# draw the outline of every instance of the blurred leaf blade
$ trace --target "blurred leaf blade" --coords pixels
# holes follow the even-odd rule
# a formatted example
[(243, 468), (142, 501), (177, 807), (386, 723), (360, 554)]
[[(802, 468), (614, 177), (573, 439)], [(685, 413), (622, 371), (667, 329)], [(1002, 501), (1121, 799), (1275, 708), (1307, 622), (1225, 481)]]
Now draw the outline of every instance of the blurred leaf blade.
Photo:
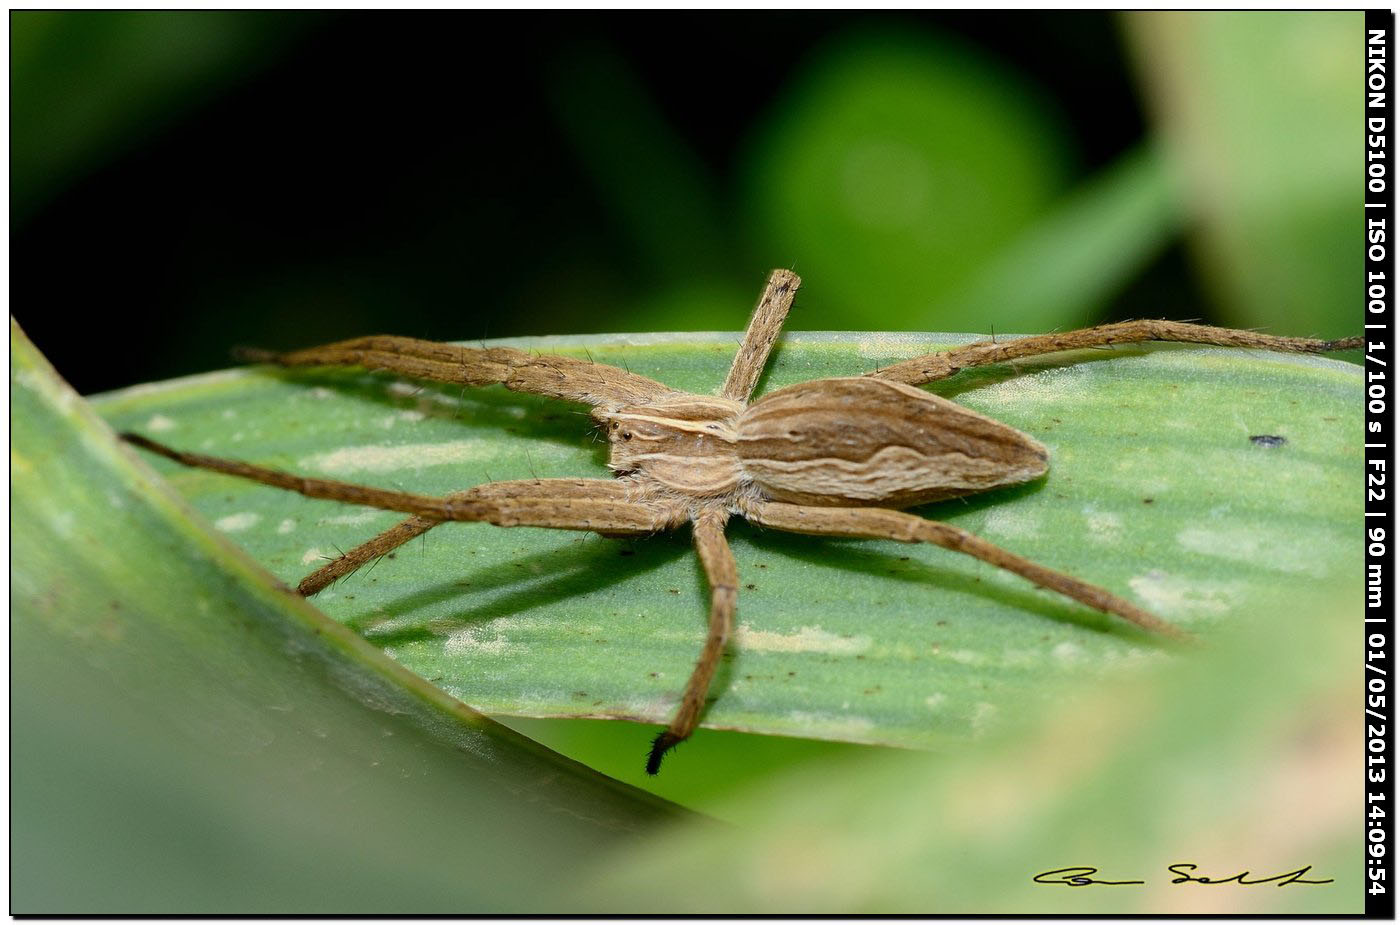
[[(902, 328), (913, 314), (937, 330), (976, 328), (982, 319), (931, 310), (969, 283), (980, 266), (1045, 211), (1066, 185), (1071, 157), (1064, 128), (1034, 90), (1006, 65), (945, 35), (912, 29), (852, 29), (814, 53), (754, 137), (744, 195), (756, 250), (809, 276), (808, 314), (810, 327), (838, 329)], [(1042, 318), (1027, 319), (1028, 330), (1042, 326)]]
[(123, 152), (138, 149), (147, 135), (162, 128), (177, 115), (212, 96), (236, 78), (263, 65), (275, 51), (304, 28), (304, 17), (278, 12), (197, 11), (15, 11), (11, 12), (12, 62), (12, 207), (16, 217), (25, 217), (68, 184)]
[(537, 864), (566, 869), (582, 855), (630, 840), (683, 813), (549, 752), (443, 695), (274, 583), (244, 554), (198, 525), (181, 502), (123, 447), (12, 326), (12, 789), (12, 835), (26, 848), (13, 859), (12, 911), (32, 914), (477, 911), (561, 908)]
[(1193, 231), (1194, 254), (1229, 324), (1246, 328), (1276, 323), (1283, 317), (1311, 336), (1339, 336), (1349, 333), (1353, 318), (1351, 293), (1361, 271), (1352, 236), (1361, 219), (1354, 127), (1362, 125), (1362, 95), (1355, 90), (1362, 13), (1341, 11), (1176, 11), (1128, 13), (1122, 19), (1149, 101), (1156, 111), (1160, 141), (1181, 186)]
[[(775, 778), (735, 799), (726, 813), (748, 823), (733, 834), (672, 830), (641, 850), (605, 858), (586, 886), (588, 907), (616, 912), (649, 908), (638, 896), (662, 889), (675, 912), (996, 915), (1356, 915), (1363, 909), (1365, 863), (1355, 821), (1362, 802), (1361, 678), (1355, 660), (1361, 641), (1359, 585), (1339, 594), (1306, 593), (1266, 620), (1247, 621), (1214, 638), (1210, 650), (1134, 680), (1102, 683), (1027, 701), (1004, 733), (952, 754), (872, 756), (808, 768)], [(1183, 873), (1223, 880), (1245, 871), (1252, 880), (1298, 872), (1308, 883), (1239, 885), (1174, 882)], [(1073, 867), (1098, 880), (1141, 883), (1082, 887), (1033, 882), (1034, 876)]]
[[(1278, 606), (1301, 588), (1347, 582), (1361, 553), (1353, 530), (1359, 504), (1345, 488), (1357, 463), (1359, 370), (1327, 360), (1204, 348), (1140, 348), (975, 372), (938, 390), (1039, 438), (1052, 449), (1052, 473), (1043, 484), (926, 508), (922, 513), (958, 524), (1029, 557), (1099, 583), (1205, 636), (1236, 618)], [(736, 524), (730, 532), (743, 582), (738, 632), (714, 686), (706, 723), (712, 727), (908, 747), (943, 747), (992, 730), (1020, 702), (1088, 673), (1113, 677), (1168, 658), (1163, 648), (1135, 631), (974, 562), (932, 548), (790, 536)], [(318, 597), (319, 606), (437, 685), (488, 712), (527, 716), (594, 716), (663, 722), (669, 717), (704, 633), (704, 588), (684, 532), (624, 544), (589, 536), (463, 524), (442, 528)], [(499, 390), (425, 386), (354, 372), (277, 375), (257, 370), (217, 374), (103, 396), (96, 404), (110, 422), (172, 443), (305, 472), (439, 494), (491, 479), (606, 475), (605, 452), (576, 408)], [(197, 508), (290, 584), (328, 557), (397, 522), (396, 514), (319, 503), (209, 473), (160, 467)], [(724, 377), (735, 336), (655, 335), (513, 341), (623, 365), (683, 389), (708, 392)], [(955, 335), (789, 335), (762, 388), (824, 376), (856, 373), (970, 337)], [(1264, 447), (1249, 439), (1259, 433), (1285, 437), (1283, 446)]]
[[(1180, 229), (1183, 214), (1173, 179), (1156, 149), (1150, 146), (1132, 151), (1064, 197), (1046, 215), (981, 265), (965, 289), (911, 321), (934, 327), (944, 317), (965, 319), (984, 327), (991, 323), (1002, 329), (1026, 330), (1093, 323), (1096, 310), (1157, 257)], [(1142, 310), (1149, 315), (1160, 310), (1154, 307)]]
[(718, 183), (662, 113), (636, 75), (631, 73), (616, 53), (604, 47), (577, 45), (554, 67), (552, 94), (564, 131), (594, 179), (602, 198), (621, 222), (638, 254), (637, 264), (659, 280), (680, 280), (695, 276), (717, 276), (727, 265), (731, 244), (726, 234)]

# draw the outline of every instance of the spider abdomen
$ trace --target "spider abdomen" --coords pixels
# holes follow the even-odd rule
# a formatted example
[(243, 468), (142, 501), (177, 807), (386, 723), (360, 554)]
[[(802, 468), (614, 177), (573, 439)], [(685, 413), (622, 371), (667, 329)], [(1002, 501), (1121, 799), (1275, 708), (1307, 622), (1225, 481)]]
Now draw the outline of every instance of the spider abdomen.
[(774, 392), (748, 407), (738, 421), (737, 450), (745, 474), (774, 500), (813, 505), (903, 507), (1023, 482), (1039, 477), (1048, 469), (1046, 447), (1013, 428), (912, 386), (866, 378), (842, 378), (810, 381)]

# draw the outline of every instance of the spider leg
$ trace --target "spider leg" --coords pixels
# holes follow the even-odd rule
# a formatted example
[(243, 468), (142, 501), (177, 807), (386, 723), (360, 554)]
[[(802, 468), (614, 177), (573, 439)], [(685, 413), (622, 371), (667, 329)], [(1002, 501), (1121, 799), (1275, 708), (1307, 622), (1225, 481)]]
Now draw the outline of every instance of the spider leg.
[(490, 483), (444, 497), (399, 492), (331, 480), (303, 477), (249, 463), (176, 450), (135, 434), (121, 434), (126, 441), (190, 467), (213, 470), (317, 498), (404, 512), (435, 521), (487, 522), (500, 526), (534, 526), (597, 532), (609, 535), (648, 534), (684, 523), (685, 513), (677, 505), (644, 499), (625, 500), (628, 484), (612, 479), (548, 479)]
[[(505, 502), (524, 497), (562, 501), (581, 499), (604, 499), (625, 503), (629, 502), (627, 483), (609, 479), (550, 479), (489, 483), (447, 497), (458, 500), (488, 499)], [(439, 519), (423, 516), (413, 516), (354, 548), (303, 578), (296, 589), (304, 596), (312, 596), (334, 582), (444, 522)], [(615, 532), (602, 527), (609, 536), (633, 535), (622, 528)]]
[(382, 335), (363, 337), (291, 352), (241, 351), (244, 359), (284, 366), (358, 366), (373, 371), (388, 371), (412, 378), (475, 386), (501, 384), (512, 390), (611, 408), (646, 402), (675, 390), (654, 380), (604, 364), (553, 355), (534, 355), (512, 348), (501, 347), (480, 349), (396, 336)]
[(334, 582), (354, 572), (367, 563), (388, 553), (412, 539), (439, 525), (442, 521), (426, 517), (414, 516), (357, 546), (304, 577), (298, 584), (297, 591), (304, 597), (313, 596)]
[(708, 632), (699, 658), (686, 685), (680, 706), (668, 727), (655, 737), (646, 765), (647, 774), (656, 775), (666, 752), (691, 735), (698, 724), (708, 690), (721, 658), (725, 644), (731, 632), (737, 604), (738, 579), (736, 563), (723, 532), (729, 515), (721, 510), (711, 509), (700, 512), (693, 520), (693, 542), (711, 589), (711, 603)]
[(801, 282), (800, 277), (788, 270), (775, 268), (770, 275), (720, 393), (721, 397), (747, 403), (766, 364), (773, 345), (780, 333)]
[(1031, 336), (1010, 340), (980, 342), (903, 361), (868, 374), (870, 377), (912, 385), (920, 385), (947, 378), (964, 369), (1068, 350), (1152, 341), (1161, 341), (1263, 349), (1287, 352), (1318, 353), (1360, 348), (1363, 338), (1355, 337), (1329, 341), (1268, 335), (1255, 332), (1160, 320), (1134, 320), (1061, 333)]
[(743, 515), (753, 523), (787, 531), (806, 534), (895, 540), (903, 542), (926, 542), (971, 556), (1021, 576), (1039, 586), (1056, 592), (1102, 612), (1118, 616), (1148, 631), (1182, 641), (1195, 640), (1190, 634), (1104, 589), (1023, 558), (958, 527), (897, 511), (877, 508), (846, 508), (807, 506), (773, 502), (751, 502), (744, 508)]

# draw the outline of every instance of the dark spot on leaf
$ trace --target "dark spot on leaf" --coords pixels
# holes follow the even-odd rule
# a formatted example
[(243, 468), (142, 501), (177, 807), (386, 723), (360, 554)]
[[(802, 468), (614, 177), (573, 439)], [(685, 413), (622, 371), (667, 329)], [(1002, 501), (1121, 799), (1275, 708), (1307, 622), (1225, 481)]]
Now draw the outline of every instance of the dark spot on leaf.
[(1268, 447), (1276, 447), (1284, 445), (1287, 441), (1285, 437), (1276, 435), (1253, 435), (1249, 437), (1250, 442), (1256, 445)]
[(1143, 498), (1142, 503), (1146, 504), (1150, 504), (1154, 503), (1154, 498)]
[(634, 550), (628, 549), (619, 549), (619, 555), (625, 557), (634, 555)]
[(745, 585), (746, 589), (751, 591), (756, 589), (756, 584), (751, 583)]
[(573, 691), (572, 696), (578, 699), (583, 699), (589, 697), (586, 691)]
[(668, 589), (670, 593), (674, 594), (678, 594), (680, 593), (678, 589), (673, 588), (669, 589)]
[(945, 620), (938, 620), (937, 622), (936, 620), (936, 625), (943, 626), (947, 625), (947, 621)]

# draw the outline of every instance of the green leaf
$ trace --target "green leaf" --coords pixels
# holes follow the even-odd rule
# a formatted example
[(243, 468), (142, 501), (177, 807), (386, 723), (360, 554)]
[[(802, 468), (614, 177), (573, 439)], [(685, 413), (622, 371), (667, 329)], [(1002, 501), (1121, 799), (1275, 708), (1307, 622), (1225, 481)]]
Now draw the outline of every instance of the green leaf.
[(719, 277), (729, 250), (718, 185), (700, 158), (677, 133), (642, 81), (612, 48), (582, 42), (567, 49), (550, 72), (550, 92), (564, 133), (597, 187), (602, 200), (619, 222), (636, 254), (635, 266), (659, 281)]
[(1357, 242), (1363, 218), (1358, 140), (1363, 118), (1359, 54), (1364, 17), (1360, 11), (1222, 11), (1125, 13), (1123, 20), (1138, 56), (1143, 81), (1159, 116), (1162, 147), (1181, 186), (1194, 234), (1194, 255), (1230, 324), (1246, 328), (1288, 318), (1292, 329), (1314, 336), (1341, 336), (1352, 332), (1362, 264)]
[(982, 264), (966, 288), (948, 300), (906, 320), (920, 326), (942, 326), (951, 320), (977, 324), (993, 318), (998, 327), (1026, 330), (1093, 323), (1096, 311), (1161, 252), (1180, 227), (1182, 210), (1168, 170), (1156, 149), (1146, 147), (1134, 150), (1062, 198), (1051, 211)]
[[(1302, 590), (1350, 585), (1361, 560), (1354, 475), (1360, 463), (1360, 370), (1331, 360), (1232, 350), (1160, 346), (1095, 352), (968, 372), (934, 389), (1035, 436), (1051, 449), (1051, 474), (1030, 486), (924, 508), (920, 514), (956, 523), (1037, 561), (1100, 584), (1209, 639), (1226, 624), (1282, 608)], [(742, 579), (738, 630), (712, 690), (707, 726), (780, 735), (921, 748), (943, 748), (987, 734), (1030, 699), (1050, 697), (1072, 679), (1125, 676), (1173, 657), (1155, 638), (982, 564), (933, 547), (789, 536), (735, 522), (730, 531)], [(484, 711), (508, 715), (623, 718), (658, 723), (669, 719), (704, 635), (706, 592), (685, 531), (627, 543), (572, 533), (454, 523), (320, 595), (315, 604), (430, 681)], [(504, 391), (412, 384), (356, 371), (284, 373), (257, 369), (214, 374), (102, 396), (95, 404), (110, 422), (179, 446), (303, 472), (428, 493), (444, 493), (491, 479), (606, 475), (606, 451), (579, 408)], [(395, 514), (320, 502), (158, 460), (154, 463), (201, 513), (288, 583), (400, 519)], [(618, 364), (690, 391), (711, 392), (722, 380), (735, 346), (735, 335), (650, 335), (505, 341)], [(762, 390), (822, 376), (849, 375), (972, 338), (965, 335), (795, 334), (780, 347)]]
[[(1010, 68), (957, 39), (908, 26), (851, 29), (818, 49), (759, 126), (746, 166), (745, 206), (756, 251), (777, 263), (795, 266), (809, 281), (803, 309), (809, 325), (834, 329), (892, 327), (963, 291), (991, 255), (1012, 242), (1048, 208), (1069, 180), (1067, 133), (1037, 91)], [(982, 318), (943, 310), (933, 323), (945, 329), (980, 326)], [(1018, 318), (998, 317), (1000, 328), (1033, 330), (1046, 322), (1038, 315)]]
[(684, 813), (553, 754), (454, 701), (297, 597), (189, 510), (57, 377), (17, 327), (11, 326), (11, 666), (12, 910), (23, 914), (320, 912), (327, 913), (565, 910), (565, 880), (584, 858), (631, 841)]
[[(653, 896), (664, 895), (672, 913), (1077, 914), (1355, 915), (1361, 912), (1367, 884), (1360, 827), (1365, 746), (1361, 700), (1361, 583), (1353, 579), (1342, 592), (1322, 587), (1300, 594), (1265, 618), (1238, 622), (1194, 655), (1133, 679), (1086, 683), (1020, 703), (1014, 720), (984, 741), (941, 755), (874, 751), (863, 759), (828, 762), (777, 777), (731, 800), (724, 813), (746, 823), (735, 831), (671, 830), (641, 848), (599, 859), (579, 907), (614, 913), (651, 911)], [(1035, 875), (1074, 866), (1096, 867), (1096, 879), (1142, 883), (1077, 887), (1033, 882)], [(1298, 871), (1310, 883), (1206, 884), (1176, 881), (1171, 864), (1180, 871), (1223, 880), (1245, 871), (1258, 880)]]

